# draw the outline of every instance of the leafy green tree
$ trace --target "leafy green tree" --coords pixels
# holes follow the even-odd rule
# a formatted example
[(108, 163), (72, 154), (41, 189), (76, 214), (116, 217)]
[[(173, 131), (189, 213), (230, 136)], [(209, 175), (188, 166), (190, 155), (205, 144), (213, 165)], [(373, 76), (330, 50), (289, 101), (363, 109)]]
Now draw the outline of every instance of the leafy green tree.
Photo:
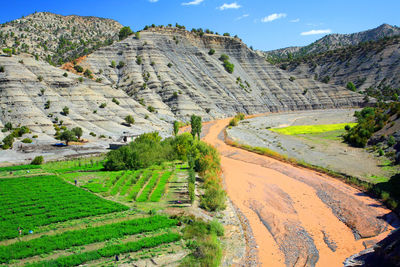
[(234, 70), (234, 64), (230, 62), (227, 60), (225, 60), (223, 64), (224, 67), (227, 72), (232, 74)]
[(34, 165), (42, 165), (44, 162), (44, 160), (43, 156), (37, 156), (32, 160), (31, 164)]
[(224, 62), (225, 60), (229, 60), (229, 56), (225, 54), (222, 54), (219, 59), (220, 61)]
[(119, 33), (119, 40), (122, 40), (133, 34), (133, 32), (130, 28), (129, 26), (126, 26), (122, 28), (121, 29)]
[(64, 130), (66, 131), (63, 131), (59, 137), (61, 141), (62, 140), (65, 141), (67, 146), (68, 146), (70, 141), (72, 141), (76, 140), (75, 135), (72, 131), (68, 130)]
[(83, 134), (83, 132), (82, 128), (78, 127), (76, 127), (71, 130), (73, 133), (77, 138), (79, 140)]
[(192, 115), (191, 118), (191, 133), (194, 139), (195, 138), (197, 134), (197, 136), (200, 141), (200, 136), (202, 128), (202, 120), (200, 116)]
[(174, 135), (177, 136), (179, 132), (179, 122), (178, 121), (174, 121), (173, 126)]

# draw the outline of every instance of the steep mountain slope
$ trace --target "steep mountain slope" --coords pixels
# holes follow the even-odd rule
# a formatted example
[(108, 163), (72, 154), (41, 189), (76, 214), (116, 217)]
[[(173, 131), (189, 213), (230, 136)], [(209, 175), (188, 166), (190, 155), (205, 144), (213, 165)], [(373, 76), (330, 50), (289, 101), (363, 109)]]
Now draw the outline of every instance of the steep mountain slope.
[(0, 30), (0, 48), (8, 48), (12, 49), (17, 53), (23, 52), (30, 53), (50, 63), (60, 65), (64, 62), (70, 61), (80, 56), (91, 52), (99, 47), (110, 44), (117, 40), (119, 31), (123, 26), (114, 20), (94, 17), (68, 16), (57, 15), (47, 12), (39, 12), (1, 25)]
[[(100, 135), (119, 137), (123, 131), (135, 133), (154, 130), (163, 131), (168, 131), (170, 125), (158, 119), (121, 90), (117, 90), (106, 84), (96, 82), (89, 79), (83, 79), (81, 83), (77, 75), (68, 72), (68, 77), (63, 76), (65, 71), (40, 61), (36, 61), (32, 56), (26, 55), (8, 57), (0, 56), (0, 65), (4, 67), (4, 72), (0, 72), (0, 125), (1, 129), (6, 122), (11, 122), (13, 126), (22, 125), (28, 126), (33, 132), (51, 135), (55, 133), (53, 124), (59, 124), (61, 120), (63, 125), (69, 128), (77, 126), (82, 127), (86, 136), (91, 132)], [(124, 118), (128, 115), (132, 115), (135, 119), (135, 125), (130, 127), (123, 126)], [(62, 114), (62, 109), (67, 106), (70, 112), (67, 116)], [(1, 140), (8, 133), (0, 133)], [(119, 104), (112, 102), (113, 97), (118, 100)], [(106, 103), (105, 108), (100, 108), (101, 103)], [(47, 102), (49, 107), (45, 108)]]
[(364, 42), (373, 41), (377, 41), (385, 37), (390, 37), (400, 35), (400, 27), (388, 25), (389, 24), (383, 24), (376, 28), (369, 30), (351, 34), (329, 34), (309, 45), (304, 47), (291, 47), (264, 52), (267, 57), (276, 58), (287, 58), (289, 52), (291, 56), (295, 58), (295, 57), (326, 52), (352, 45), (357, 45)]
[(373, 41), (357, 45), (326, 52), (315, 55), (311, 55), (297, 58), (289, 61), (284, 61), (277, 64), (282, 68), (299, 77), (310, 78), (315, 78), (319, 80), (324, 80), (332, 84), (344, 86), (349, 82), (353, 82), (360, 91), (370, 87), (382, 89), (386, 86), (394, 88), (400, 88), (400, 36), (396, 36), (389, 38), (385, 38), (378, 41)]
[[(237, 112), (254, 113), (273, 111), (355, 106), (362, 103), (362, 97), (341, 87), (328, 85), (309, 79), (298, 79), (292, 78), (285, 72), (268, 63), (236, 38), (206, 34), (202, 37), (176, 28), (152, 28), (147, 31), (142, 31), (140, 40), (132, 37), (111, 46), (102, 48), (90, 55), (81, 62), (82, 67), (90, 69), (97, 77), (126, 92), (138, 101), (144, 99), (145, 104), (153, 106), (161, 114), (183, 118), (193, 113), (197, 113), (208, 119), (232, 115)], [(222, 54), (228, 55), (230, 62), (234, 64), (234, 70), (232, 74), (228, 73), (219, 59)], [(120, 68), (112, 68), (112, 61), (122, 64)], [(209, 55), (209, 49), (215, 50), (215, 54)]]
[[(198, 114), (205, 120), (233, 115), (237, 112), (254, 113), (274, 111), (361, 106), (364, 102), (362, 96), (338, 86), (324, 84), (311, 79), (290, 77), (287, 73), (268, 63), (236, 38), (207, 34), (200, 36), (178, 28), (169, 27), (165, 28), (154, 28), (141, 32), (141, 38), (131, 37), (109, 46), (101, 48), (89, 55), (78, 59), (77, 64), (93, 73), (93, 78), (83, 77), (74, 70), (70, 72), (50, 65), (27, 54), (12, 56), (0, 55), (0, 128), (8, 122), (28, 126), (35, 132), (51, 135), (55, 133), (54, 123), (68, 127), (81, 126), (86, 134), (91, 133), (118, 138), (124, 132), (139, 133), (157, 130), (167, 132), (171, 130), (171, 122), (178, 119), (187, 121), (191, 114)], [(223, 62), (218, 58), (225, 53), (234, 65), (233, 73), (226, 72)], [(124, 118), (128, 115), (132, 115), (135, 120), (134, 126), (124, 126)], [(69, 114), (62, 114), (63, 107), (69, 107)], [(209, 53), (211, 48), (215, 50), (215, 54)], [(68, 69), (72, 63), (62, 66)], [(0, 139), (6, 135), (0, 132)]]

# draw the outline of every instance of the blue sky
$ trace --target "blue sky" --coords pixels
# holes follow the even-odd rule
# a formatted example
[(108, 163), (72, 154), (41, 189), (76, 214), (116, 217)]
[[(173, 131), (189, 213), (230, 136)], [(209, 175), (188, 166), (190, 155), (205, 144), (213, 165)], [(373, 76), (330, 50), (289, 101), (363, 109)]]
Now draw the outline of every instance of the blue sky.
[(273, 0), (176, 0), (79, 0), (54, 1), (33, 0), (13, 0), (4, 2), (0, 11), (0, 23), (6, 22), (34, 12), (47, 11), (64, 15), (76, 14), (75, 15), (106, 17), (117, 20), (122, 24), (130, 26), (134, 30), (142, 29), (146, 25), (154, 24), (159, 25), (175, 24), (176, 22), (189, 28), (206, 28), (221, 33), (228, 32), (233, 35), (237, 34), (247, 44), (257, 49), (268, 50), (297, 45), (306, 45), (322, 37), (327, 33), (352, 33), (376, 27), (384, 23), (395, 25), (400, 25), (400, 0), (386, 0), (382, 1), (372, 0)]

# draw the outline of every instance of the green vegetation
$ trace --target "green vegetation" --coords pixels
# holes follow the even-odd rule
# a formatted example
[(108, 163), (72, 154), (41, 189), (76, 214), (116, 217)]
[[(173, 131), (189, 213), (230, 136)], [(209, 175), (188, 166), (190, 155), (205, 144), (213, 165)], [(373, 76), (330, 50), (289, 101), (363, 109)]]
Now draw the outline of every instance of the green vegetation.
[(240, 121), (243, 120), (244, 120), (245, 116), (245, 114), (241, 113), (237, 113), (239, 114), (235, 115), (235, 117), (230, 120), (229, 125), (229, 126), (234, 127), (232, 126), (237, 126)]
[(20, 141), (23, 143), (32, 143), (32, 140), (29, 138), (24, 138), (24, 139)]
[(69, 107), (65, 106), (62, 111), (62, 112), (66, 117), (69, 113)]
[(33, 164), (34, 165), (21, 165), (5, 167), (0, 167), (0, 172), (7, 172), (23, 170), (27, 170), (36, 169), (40, 168), (40, 166), (37, 166)]
[(84, 71), (83, 67), (82, 67), (79, 65), (75, 65), (74, 67), (75, 71), (79, 72), (77, 73), (82, 73)]
[(116, 62), (114, 61), (111, 62), (111, 67), (114, 68), (116, 67)]
[(112, 102), (116, 104), (116, 105), (120, 105), (120, 103), (116, 98), (112, 98)]
[(141, 56), (137, 56), (137, 57), (136, 61), (137, 65), (141, 65), (143, 60), (142, 61), (142, 57)]
[(200, 141), (200, 136), (202, 129), (202, 120), (200, 116), (192, 115), (191, 118), (191, 133), (194, 139), (195, 138), (197, 134), (197, 136)]
[(292, 126), (280, 128), (272, 128), (269, 130), (279, 133), (287, 135), (309, 134), (320, 133), (339, 130), (343, 129), (347, 126), (351, 127), (357, 125), (357, 123), (340, 123), (342, 124), (338, 124), (316, 125), (306, 125)]
[(125, 117), (125, 122), (129, 125), (131, 125), (135, 123), (135, 121), (132, 115), (129, 115)]
[(143, 202), (148, 201), (150, 195), (152, 191), (155, 187), (160, 177), (160, 174), (157, 172), (153, 172), (153, 173), (147, 184), (143, 189), (140, 195), (136, 199), (137, 202)]
[(44, 160), (43, 156), (37, 156), (32, 160), (31, 164), (34, 165), (42, 165), (44, 162)]
[(166, 185), (169, 180), (171, 177), (172, 172), (168, 171), (164, 173), (159, 180), (159, 181), (156, 187), (150, 197), (150, 201), (153, 202), (159, 202), (165, 193), (166, 189)]
[(0, 188), (2, 188), (0, 196), (0, 212), (2, 215), (2, 221), (0, 221), (0, 240), (17, 237), (18, 235), (16, 228), (20, 227), (22, 230), (22, 234), (28, 234), (28, 230), (35, 230), (36, 227), (58, 222), (95, 215), (127, 210), (128, 208), (123, 205), (104, 200), (98, 197), (65, 182), (55, 176), (37, 176), (28, 178), (0, 179)]
[(100, 108), (104, 108), (108, 105), (105, 103), (101, 103), (99, 107)]
[(123, 253), (134, 252), (138, 251), (145, 248), (150, 248), (155, 247), (161, 244), (174, 242), (179, 240), (181, 238), (179, 234), (173, 233), (164, 234), (152, 237), (147, 237), (131, 242), (115, 245), (110, 245), (98, 250), (75, 254), (68, 256), (61, 257), (55, 260), (51, 260), (27, 265), (25, 265), (31, 267), (54, 266), (75, 266), (80, 265), (87, 262), (99, 259), (103, 257), (110, 257), (118, 255)]
[(375, 107), (369, 107), (365, 108), (359, 112), (357, 110), (354, 115), (357, 119), (358, 124), (347, 131), (347, 134), (344, 135), (344, 140), (350, 144), (357, 147), (365, 147), (368, 141), (373, 134), (381, 129), (386, 125), (389, 120), (390, 116), (397, 114), (398, 117), (400, 114), (400, 102), (393, 102), (388, 104), (382, 103)]
[(354, 92), (356, 91), (356, 87), (352, 82), (348, 82), (346, 86), (346, 88)]
[(121, 40), (125, 39), (129, 36), (133, 34), (133, 32), (130, 28), (129, 26), (124, 26), (126, 27), (122, 27), (119, 33), (119, 40)]
[(179, 132), (179, 125), (180, 127), (179, 121), (174, 121), (173, 126), (173, 131), (175, 136), (177, 136)]
[(215, 50), (214, 49), (210, 49), (208, 53), (210, 55), (214, 55), (215, 54)]
[(13, 147), (14, 139), (14, 138), (18, 138), (23, 136), (25, 134), (30, 132), (29, 128), (25, 126), (22, 126), (19, 128), (12, 129), (12, 127), (11, 122), (10, 124), (6, 124), (6, 127), (2, 130), (6, 129), (7, 130), (2, 132), (5, 132), (9, 130), (7, 129), (13, 130), (11, 134), (7, 135), (2, 141), (2, 146), (1, 146), (3, 150), (9, 149)]
[(225, 62), (223, 61), (229, 60), (229, 56), (225, 54), (221, 54), (220, 58), (218, 59), (223, 62)]
[(0, 263), (8, 263), (12, 260), (25, 258), (51, 252), (57, 250), (64, 250), (76, 246), (80, 246), (97, 242), (100, 242), (112, 239), (119, 238), (129, 235), (155, 231), (160, 229), (169, 228), (177, 224), (177, 220), (168, 218), (164, 216), (154, 216), (152, 217), (142, 218), (116, 223), (109, 224), (85, 229), (65, 232), (60, 234), (44, 236), (40, 238), (34, 239), (27, 241), (23, 241), (6, 246), (0, 246)]

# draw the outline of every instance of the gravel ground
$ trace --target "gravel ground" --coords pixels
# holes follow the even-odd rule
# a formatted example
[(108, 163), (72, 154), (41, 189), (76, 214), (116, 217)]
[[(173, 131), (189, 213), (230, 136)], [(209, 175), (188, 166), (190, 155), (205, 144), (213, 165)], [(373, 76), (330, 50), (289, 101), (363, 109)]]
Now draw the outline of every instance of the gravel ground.
[(322, 139), (320, 137), (312, 135), (302, 135), (292, 136), (276, 133), (269, 130), (269, 128), (284, 127), (298, 125), (309, 125), (328, 124), (354, 122), (355, 119), (353, 115), (355, 110), (351, 109), (345, 109), (341, 110), (330, 110), (306, 111), (286, 113), (272, 114), (261, 117), (257, 117), (242, 121), (239, 126), (227, 130), (229, 137), (234, 140), (247, 145), (259, 147), (266, 147), (281, 154), (315, 165), (320, 166), (363, 179), (367, 180), (371, 175), (380, 176), (389, 176), (378, 166), (382, 163), (363, 149), (351, 147), (344, 143), (338, 140)]

